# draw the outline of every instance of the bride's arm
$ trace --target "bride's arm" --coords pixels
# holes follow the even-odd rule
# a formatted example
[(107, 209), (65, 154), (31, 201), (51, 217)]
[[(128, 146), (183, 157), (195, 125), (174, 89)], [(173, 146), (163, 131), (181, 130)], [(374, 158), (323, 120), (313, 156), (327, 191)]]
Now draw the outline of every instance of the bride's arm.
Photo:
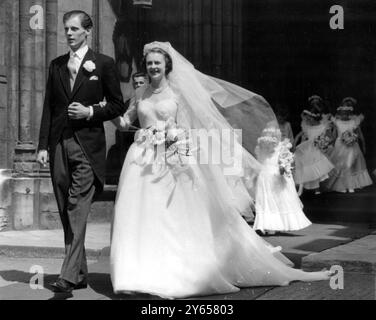
[(137, 104), (134, 98), (132, 98), (130, 102), (130, 106), (124, 115), (116, 118), (111, 121), (116, 127), (119, 131), (127, 131), (133, 122), (136, 121), (137, 117)]

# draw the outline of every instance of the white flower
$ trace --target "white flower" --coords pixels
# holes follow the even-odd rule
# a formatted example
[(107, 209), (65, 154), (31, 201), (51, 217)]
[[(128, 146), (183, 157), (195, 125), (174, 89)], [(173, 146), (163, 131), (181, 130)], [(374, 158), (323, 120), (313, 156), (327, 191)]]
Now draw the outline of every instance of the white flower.
[(164, 132), (156, 132), (154, 136), (154, 143), (157, 145), (163, 145), (161, 144), (165, 143), (165, 136)]
[(96, 66), (94, 62), (90, 60), (89, 60), (85, 62), (83, 66), (84, 70), (85, 69), (89, 72), (93, 72), (96, 68)]
[(136, 134), (135, 141), (139, 143), (144, 143), (148, 144), (152, 143), (153, 135), (152, 131), (151, 131), (147, 129), (140, 129)]
[(185, 130), (177, 128), (172, 128), (167, 131), (167, 140), (170, 141), (177, 141), (179, 136), (183, 134)]
[(170, 141), (175, 141), (177, 137), (178, 133), (178, 131), (175, 127), (174, 129), (169, 129), (167, 132), (167, 140)]

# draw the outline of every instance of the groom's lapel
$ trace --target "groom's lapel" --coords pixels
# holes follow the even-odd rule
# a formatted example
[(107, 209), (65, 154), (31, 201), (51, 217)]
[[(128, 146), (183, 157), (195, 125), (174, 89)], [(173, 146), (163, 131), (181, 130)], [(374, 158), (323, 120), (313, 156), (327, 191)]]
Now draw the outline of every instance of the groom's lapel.
[(70, 56), (69, 53), (63, 58), (62, 63), (59, 68), (60, 79), (62, 83), (62, 85), (67, 96), (69, 98), (71, 94), (70, 83), (70, 79), (69, 70), (67, 66), (69, 59)]
[(76, 78), (75, 82), (71, 95), (71, 99), (73, 99), (73, 98), (81, 86), (84, 81), (88, 79), (89, 72), (83, 68), (83, 64), (84, 65), (86, 61), (90, 61), (95, 62), (96, 58), (95, 54), (89, 47), (89, 49), (84, 58), (82, 62)]

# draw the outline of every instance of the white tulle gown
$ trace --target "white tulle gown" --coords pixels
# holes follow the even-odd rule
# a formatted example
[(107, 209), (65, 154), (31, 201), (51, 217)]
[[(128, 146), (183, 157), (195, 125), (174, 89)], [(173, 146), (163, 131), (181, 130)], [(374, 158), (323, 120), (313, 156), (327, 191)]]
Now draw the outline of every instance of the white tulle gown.
[[(151, 149), (143, 142), (135, 142), (129, 150), (121, 173), (115, 205), (111, 249), (111, 279), (115, 293), (127, 293), (134, 292), (147, 293), (167, 298), (180, 298), (237, 292), (241, 287), (264, 286), (283, 286), (294, 280), (309, 281), (328, 279), (328, 272), (316, 272), (308, 273), (291, 267), (292, 263), (279, 252), (280, 248), (274, 248), (256, 234), (241, 216), (239, 206), (233, 193), (229, 195), (223, 175), (218, 168), (218, 174), (209, 176), (198, 166), (192, 165), (190, 175), (183, 173), (176, 175), (166, 168), (158, 168), (146, 160)], [(166, 120), (170, 117), (176, 117), (178, 106), (171, 92), (171, 97), (154, 104), (147, 100), (141, 100), (136, 111), (142, 127), (146, 128), (162, 120)], [(195, 179), (191, 180), (193, 172)]]
[(253, 226), (254, 230), (269, 231), (290, 231), (301, 230), (312, 224), (305, 215), (303, 211), (303, 205), (296, 191), (294, 181), (292, 177), (280, 174), (278, 161), (280, 150), (284, 148), (283, 144), (281, 141), (272, 154), (267, 154), (260, 149), (256, 152), (259, 160), (262, 164), (262, 169), (257, 179), (256, 200), (256, 218)]

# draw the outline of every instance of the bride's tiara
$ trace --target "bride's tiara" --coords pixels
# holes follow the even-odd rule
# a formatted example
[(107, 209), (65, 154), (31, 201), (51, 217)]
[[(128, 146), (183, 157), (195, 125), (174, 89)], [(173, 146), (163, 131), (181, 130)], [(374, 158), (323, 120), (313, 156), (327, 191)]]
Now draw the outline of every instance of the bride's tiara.
[(160, 49), (166, 52), (167, 53), (169, 53), (171, 46), (172, 45), (168, 42), (161, 42), (156, 41), (149, 43), (144, 46), (143, 54), (145, 55), (153, 49)]

